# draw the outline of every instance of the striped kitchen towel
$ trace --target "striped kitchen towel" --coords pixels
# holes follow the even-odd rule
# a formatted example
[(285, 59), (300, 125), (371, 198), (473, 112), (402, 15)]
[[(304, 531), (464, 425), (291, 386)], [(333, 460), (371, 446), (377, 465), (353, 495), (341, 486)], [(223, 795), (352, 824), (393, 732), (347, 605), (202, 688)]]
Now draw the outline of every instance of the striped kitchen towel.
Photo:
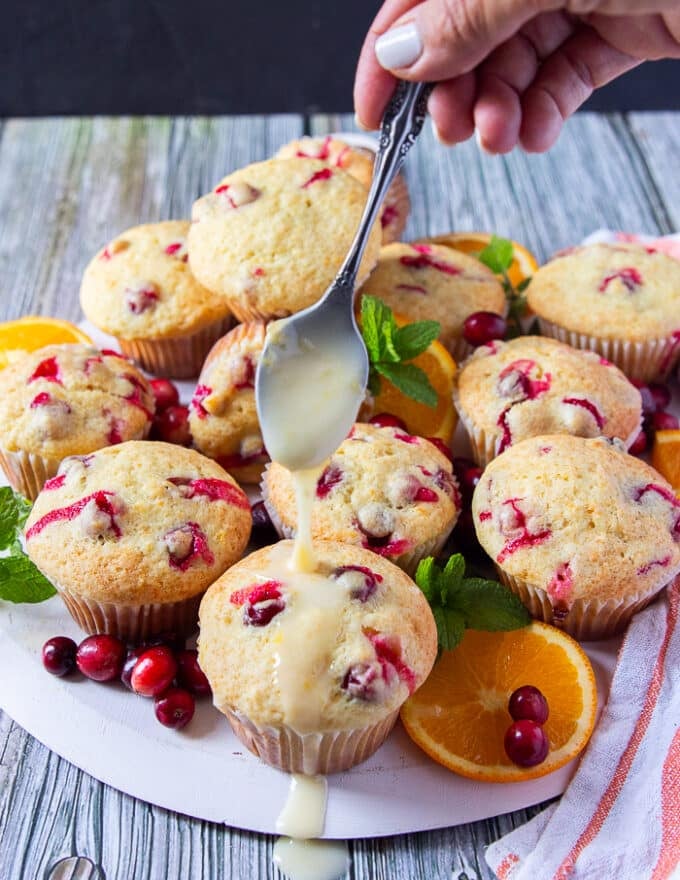
[(680, 626), (677, 621), (680, 608), (680, 575), (653, 605), (633, 618), (620, 650), (608, 701), (578, 769), (560, 801), (487, 848), (486, 860), (500, 880), (667, 880), (680, 877)]

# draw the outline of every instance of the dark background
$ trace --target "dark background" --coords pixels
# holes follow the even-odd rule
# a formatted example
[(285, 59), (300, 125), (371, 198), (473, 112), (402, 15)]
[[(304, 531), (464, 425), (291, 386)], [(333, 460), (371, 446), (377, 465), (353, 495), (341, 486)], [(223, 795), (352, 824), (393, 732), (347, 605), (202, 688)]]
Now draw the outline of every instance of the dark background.
[[(28, 116), (74, 114), (197, 114), (351, 112), (354, 66), (366, 30), (380, 4), (374, 0), (337, 0), (321, 3), (298, 0), (222, 0), (0, 0), (0, 116)], [(595, 94), (585, 107), (600, 110), (680, 109), (680, 62), (646, 64)]]

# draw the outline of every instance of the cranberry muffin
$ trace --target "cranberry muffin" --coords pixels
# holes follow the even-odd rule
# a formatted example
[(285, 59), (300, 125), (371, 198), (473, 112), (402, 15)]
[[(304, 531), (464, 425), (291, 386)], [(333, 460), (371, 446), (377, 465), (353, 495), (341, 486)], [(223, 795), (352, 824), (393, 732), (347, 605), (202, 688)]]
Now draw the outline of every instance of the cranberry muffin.
[(195, 629), (200, 598), (208, 586), (242, 555), (249, 537), (251, 524), (250, 506), (244, 492), (220, 466), (195, 451), (165, 443), (131, 441), (84, 456), (65, 458), (56, 476), (46, 482), (33, 507), (25, 528), (27, 554), (55, 586), (77, 623), (87, 632), (108, 632), (133, 642), (164, 632), (189, 633)]
[(641, 429), (642, 409), (640, 393), (618, 368), (595, 353), (578, 350), (548, 337), (523, 336), (507, 342), (495, 341), (479, 347), (463, 365), (454, 378), (454, 403), (469, 436), (475, 459), (482, 467), (513, 443), (540, 434), (567, 433), (587, 437), (602, 435), (611, 438), (619, 438), (628, 449)]
[(658, 592), (673, 581), (680, 571), (680, 502), (669, 484), (648, 464), (626, 453), (619, 441), (608, 442), (603, 438), (588, 439), (566, 435), (546, 435), (525, 440), (511, 447), (488, 464), (474, 493), (472, 506), (475, 528), (481, 545), (495, 562), (502, 580), (525, 602), (533, 616), (562, 628), (579, 639), (600, 639), (621, 631), (635, 613), (651, 601)]
[(100, 351), (90, 346), (77, 344), (51, 345), (24, 355), (0, 372), (0, 465), (12, 487), (30, 499), (35, 498), (46, 480), (55, 474), (61, 460), (70, 455), (90, 453), (105, 446), (147, 437), (154, 414), (154, 399), (147, 378), (124, 357), (113, 351)]
[(224, 574), (207, 592), (200, 606), (199, 662), (211, 685), (215, 706), (226, 715), (236, 735), (262, 760), (284, 771), (311, 774), (341, 772), (367, 759), (383, 742), (395, 723), (401, 704), (426, 680), (437, 654), (437, 632), (430, 608), (421, 591), (404, 572), (385, 559), (361, 548), (328, 541), (316, 541), (317, 568), (312, 574), (292, 571), (293, 542), (287, 541), (254, 552)]
[[(351, 146), (331, 134), (323, 138), (317, 137), (306, 137), (292, 141), (280, 148), (275, 157), (280, 159), (297, 158), (310, 158), (324, 161), (331, 167), (341, 168), (354, 177), (368, 190), (371, 184), (375, 155), (373, 151), (364, 147)], [(389, 188), (385, 197), (381, 214), (382, 243), (386, 244), (400, 239), (406, 225), (410, 209), (410, 200), (405, 177), (400, 172)]]
[[(415, 572), (419, 561), (440, 551), (453, 528), (461, 509), (460, 496), (450, 460), (429, 441), (395, 428), (356, 423), (347, 438), (333, 455), (318, 480), (311, 515), (311, 534), (314, 539), (336, 540), (361, 546), (389, 559), (411, 574)], [(293, 538), (297, 525), (297, 510), (292, 473), (274, 461), (266, 468), (262, 484), (263, 499), (272, 520), (280, 535)]]
[(378, 297), (395, 312), (411, 321), (437, 320), (441, 327), (439, 340), (458, 363), (473, 349), (463, 338), (463, 323), (470, 314), (481, 310), (506, 315), (506, 298), (501, 284), (490, 269), (474, 258), (443, 245), (392, 243), (381, 248), (377, 266), (359, 293)]
[[(192, 270), (201, 283), (220, 296), (240, 321), (268, 320), (287, 316), (317, 302), (334, 279), (348, 251), (359, 224), (367, 196), (365, 187), (340, 168), (333, 168), (318, 160), (299, 158), (260, 162), (236, 171), (225, 178), (209, 193), (194, 203), (188, 245)], [(377, 223), (370, 235), (359, 273), (358, 284), (363, 282), (375, 264), (380, 244), (380, 229)]]
[(186, 240), (190, 223), (186, 221), (165, 221), (134, 227), (123, 232), (96, 255), (85, 270), (80, 295), (82, 308), (88, 319), (101, 330), (116, 337), (122, 350), (137, 361), (143, 368), (155, 374), (180, 378), (197, 377), (206, 354), (212, 345), (230, 326), (231, 316), (223, 299), (214, 295), (196, 280), (189, 265)]
[(257, 414), (254, 389), (255, 373), (265, 339), (266, 327), (263, 322), (250, 322), (238, 325), (214, 345), (204, 363), (190, 406), (190, 426), (194, 444), (199, 451), (216, 460), (241, 483), (258, 483), (265, 465), (269, 460), (264, 447)]
[(538, 317), (542, 333), (577, 347), (595, 351), (622, 369), (627, 376), (644, 382), (663, 379), (671, 373), (680, 359), (680, 262), (662, 253), (631, 244), (596, 244), (575, 248), (544, 265), (534, 275), (527, 291), (528, 304)]

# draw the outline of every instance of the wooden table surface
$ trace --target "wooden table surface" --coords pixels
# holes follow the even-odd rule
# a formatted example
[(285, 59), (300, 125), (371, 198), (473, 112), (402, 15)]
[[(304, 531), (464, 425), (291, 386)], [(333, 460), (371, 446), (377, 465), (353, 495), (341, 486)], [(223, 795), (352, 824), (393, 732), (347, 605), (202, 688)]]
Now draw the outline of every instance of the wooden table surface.
[[(8, 120), (0, 123), (0, 321), (35, 312), (81, 320), (77, 294), (83, 269), (96, 250), (120, 231), (137, 223), (189, 216), (192, 201), (232, 169), (270, 156), (280, 144), (305, 132), (317, 134), (354, 128), (350, 117), (261, 117)], [(525, 243), (542, 260), (600, 227), (661, 234), (680, 230), (680, 175), (676, 174), (680, 145), (680, 113), (597, 116), (582, 114), (569, 122), (557, 146), (546, 156), (528, 156), (518, 151), (506, 157), (483, 156), (472, 142), (451, 150), (439, 146), (427, 127), (406, 166), (414, 206), (405, 238), (453, 230), (490, 230)], [(80, 854), (103, 866), (107, 880), (260, 880), (279, 876), (271, 863), (273, 837), (229, 829), (154, 807), (111, 789), (54, 755), (0, 711), (0, 880), (43, 880), (60, 857)], [(391, 838), (352, 841), (352, 880), (492, 880), (483, 856), (485, 846), (538, 811), (535, 807), (473, 824)], [(68, 718), (55, 716), (54, 724), (69, 724)]]

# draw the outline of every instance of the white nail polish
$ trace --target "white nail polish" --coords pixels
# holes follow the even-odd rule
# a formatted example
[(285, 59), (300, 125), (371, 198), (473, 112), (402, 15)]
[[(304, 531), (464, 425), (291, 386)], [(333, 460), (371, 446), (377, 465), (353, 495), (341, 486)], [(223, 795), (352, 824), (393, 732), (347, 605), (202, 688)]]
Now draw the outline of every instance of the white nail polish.
[(389, 30), (378, 38), (375, 44), (375, 53), (378, 61), (383, 68), (390, 70), (402, 69), (410, 66), (421, 56), (423, 49), (423, 45), (415, 23), (410, 23)]
[(490, 151), (483, 141), (480, 133), (479, 129), (475, 128), (474, 136), (477, 144), (481, 151), (488, 155), (496, 155), (491, 151)]

